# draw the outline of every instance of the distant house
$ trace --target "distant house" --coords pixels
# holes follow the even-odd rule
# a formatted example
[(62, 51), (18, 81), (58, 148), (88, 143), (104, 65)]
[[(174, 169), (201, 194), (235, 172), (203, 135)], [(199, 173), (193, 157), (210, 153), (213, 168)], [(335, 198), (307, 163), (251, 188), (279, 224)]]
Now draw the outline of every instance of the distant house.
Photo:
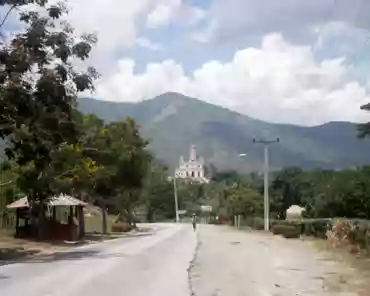
[(203, 158), (197, 156), (196, 146), (194, 144), (190, 146), (190, 151), (189, 160), (185, 162), (183, 156), (180, 157), (179, 166), (175, 171), (175, 177), (177, 178), (184, 179), (196, 182), (203, 183), (208, 183), (209, 181), (210, 180), (205, 177), (204, 169), (205, 163)]

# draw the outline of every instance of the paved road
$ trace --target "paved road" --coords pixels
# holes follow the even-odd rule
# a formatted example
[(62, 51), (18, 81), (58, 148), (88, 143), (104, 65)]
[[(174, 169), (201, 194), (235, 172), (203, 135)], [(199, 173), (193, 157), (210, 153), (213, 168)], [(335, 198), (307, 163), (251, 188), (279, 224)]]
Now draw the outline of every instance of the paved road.
[[(117, 296), (121, 295), (134, 296), (310, 296), (358, 295), (358, 289), (351, 287), (349, 279), (359, 280), (357, 275), (345, 267), (334, 261), (324, 253), (319, 253), (309, 244), (296, 240), (288, 240), (268, 234), (236, 231), (229, 227), (201, 225), (195, 234), (190, 225), (157, 224), (152, 235), (114, 240), (99, 244), (77, 248), (72, 252), (59, 253), (55, 258), (0, 266), (0, 296)], [(331, 283), (337, 290), (327, 290)]]
[(253, 232), (243, 232), (234, 230), (229, 227), (218, 227), (210, 225), (202, 225), (199, 232), (199, 240), (196, 258), (191, 269), (191, 285), (195, 296), (309, 296), (336, 296), (340, 295), (351, 296), (359, 295), (356, 289), (351, 285), (350, 280), (359, 280), (353, 270), (333, 260), (329, 253), (318, 252), (311, 244), (297, 240), (289, 240), (268, 234)]
[(72, 252), (61, 253), (52, 260), (43, 260), (12, 264), (0, 266), (0, 296), (100, 296), (104, 295), (153, 296), (190, 296), (188, 273), (189, 262), (193, 259), (196, 242), (196, 236), (190, 225), (156, 224), (154, 234), (150, 235), (132, 238), (125, 238), (89, 246), (80, 247)]

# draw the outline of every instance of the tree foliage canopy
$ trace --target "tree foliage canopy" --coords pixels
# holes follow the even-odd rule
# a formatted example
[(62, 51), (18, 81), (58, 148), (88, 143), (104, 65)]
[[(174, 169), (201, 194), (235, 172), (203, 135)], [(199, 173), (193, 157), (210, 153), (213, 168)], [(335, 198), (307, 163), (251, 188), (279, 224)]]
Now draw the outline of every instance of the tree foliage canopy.
[(88, 34), (76, 38), (71, 27), (63, 18), (67, 11), (66, 7), (61, 3), (49, 5), (47, 0), (6, 0), (0, 2), (0, 7), (8, 8), (8, 12), (2, 21), (0, 29), (3, 27), (9, 14), (16, 11), (21, 25), (22, 30), (9, 39), (1, 41), (0, 56), (0, 110), (0, 137), (7, 140), (8, 146), (5, 151), (8, 158), (16, 160), (19, 165), (29, 165), (28, 173), (35, 185), (30, 196), (47, 194), (51, 187), (43, 193), (39, 192), (48, 181), (42, 178), (48, 174), (42, 173), (48, 170), (50, 161), (65, 143), (74, 144), (78, 141), (78, 132), (74, 119), (74, 110), (76, 106), (76, 96), (78, 92), (93, 89), (93, 81), (97, 76), (95, 69), (90, 67), (85, 71), (77, 71), (73, 66), (73, 60), (77, 59), (84, 60), (88, 57), (94, 44), (98, 41), (94, 35)]

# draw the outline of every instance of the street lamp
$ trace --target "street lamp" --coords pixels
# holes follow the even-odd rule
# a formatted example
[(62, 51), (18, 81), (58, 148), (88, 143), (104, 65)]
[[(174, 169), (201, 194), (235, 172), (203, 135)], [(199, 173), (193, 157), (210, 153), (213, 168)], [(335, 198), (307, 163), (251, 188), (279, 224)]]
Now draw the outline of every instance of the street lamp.
[(179, 217), (178, 202), (177, 190), (176, 181), (176, 173), (174, 173), (173, 181), (174, 189), (174, 195), (175, 205), (175, 209), (176, 223), (180, 222), (179, 221)]
[(261, 139), (257, 140), (253, 137), (253, 143), (262, 144), (264, 147), (264, 229), (265, 231), (269, 231), (269, 203), (270, 205), (269, 198), (268, 185), (269, 165), (269, 152), (268, 148), (270, 144), (281, 142), (279, 138), (274, 139), (276, 140), (271, 140)]

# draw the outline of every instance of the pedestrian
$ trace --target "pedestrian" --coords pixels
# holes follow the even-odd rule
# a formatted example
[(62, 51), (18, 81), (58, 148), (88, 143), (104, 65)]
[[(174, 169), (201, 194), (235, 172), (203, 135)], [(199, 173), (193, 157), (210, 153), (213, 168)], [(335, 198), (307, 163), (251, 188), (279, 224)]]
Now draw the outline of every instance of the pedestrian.
[(192, 217), (192, 223), (193, 229), (195, 232), (196, 228), (196, 217), (195, 212)]

